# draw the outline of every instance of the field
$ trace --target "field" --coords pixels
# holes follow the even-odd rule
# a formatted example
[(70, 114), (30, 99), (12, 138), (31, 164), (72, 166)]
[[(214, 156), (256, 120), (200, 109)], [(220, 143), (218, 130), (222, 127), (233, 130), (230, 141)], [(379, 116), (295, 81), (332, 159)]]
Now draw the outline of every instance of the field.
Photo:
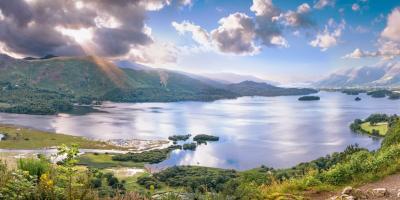
[(53, 133), (40, 131), (27, 128), (20, 128), (8, 125), (0, 125), (0, 133), (7, 136), (0, 141), (0, 148), (7, 149), (33, 149), (46, 148), (58, 146), (62, 144), (70, 145), (71, 144), (77, 144), (80, 148), (95, 149), (118, 149), (118, 147), (99, 141), (95, 141), (80, 137)]
[(361, 124), (361, 129), (369, 133), (372, 133), (372, 130), (377, 130), (379, 131), (379, 135), (383, 136), (386, 135), (386, 134), (388, 130), (388, 123), (386, 122), (377, 123), (376, 125), (372, 125), (368, 122), (365, 122)]

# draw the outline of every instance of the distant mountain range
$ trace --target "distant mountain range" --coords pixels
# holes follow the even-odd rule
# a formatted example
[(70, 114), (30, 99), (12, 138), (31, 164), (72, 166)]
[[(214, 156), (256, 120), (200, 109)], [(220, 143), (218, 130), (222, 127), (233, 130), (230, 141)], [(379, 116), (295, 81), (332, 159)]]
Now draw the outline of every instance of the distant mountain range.
[(39, 59), (17, 59), (4, 55), (0, 55), (0, 111), (23, 113), (37, 113), (42, 114), (53, 113), (70, 109), (73, 103), (84, 103), (88, 104), (95, 101), (134, 102), (164, 102), (189, 100), (198, 101), (207, 101), (226, 98), (234, 98), (242, 96), (255, 96), (302, 95), (316, 92), (315, 90), (309, 89), (281, 88), (265, 83), (260, 83), (249, 81), (231, 84), (224, 84), (206, 77), (160, 69), (149, 68), (142, 66), (134, 66), (124, 62), (125, 66), (120, 67), (104, 59), (92, 56), (82, 57), (59, 57), (51, 56)]
[(342, 70), (331, 74), (327, 77), (314, 83), (313, 86), (321, 88), (330, 88), (353, 87), (400, 87), (400, 62), (394, 62), (392, 63), (387, 63), (383, 65), (375, 66), (367, 66)]

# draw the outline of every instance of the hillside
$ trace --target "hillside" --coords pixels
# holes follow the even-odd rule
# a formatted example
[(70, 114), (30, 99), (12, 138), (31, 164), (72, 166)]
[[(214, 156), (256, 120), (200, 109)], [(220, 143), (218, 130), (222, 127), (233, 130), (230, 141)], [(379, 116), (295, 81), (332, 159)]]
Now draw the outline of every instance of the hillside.
[(329, 88), (352, 87), (400, 87), (400, 63), (395, 62), (393, 63), (388, 63), (383, 65), (375, 66), (367, 66), (342, 70), (331, 74), (327, 77), (320, 80), (315, 83), (314, 86), (322, 88)]
[(296, 88), (286, 88), (278, 87), (271, 85), (267, 83), (261, 83), (250, 81), (245, 81), (240, 83), (227, 85), (226, 89), (233, 92), (241, 95), (242, 96), (277, 96), (298, 95), (303, 95), (315, 93), (318, 91), (312, 89)]
[(208, 101), (225, 98), (235, 98), (241, 96), (256, 96), (301, 95), (316, 92), (315, 90), (304, 89), (282, 88), (263, 83), (247, 81), (235, 84), (223, 84), (207, 78), (199, 78), (195, 75), (190, 75), (178, 72), (152, 68), (139, 70), (127, 67), (121, 68), (110, 62), (98, 57), (89, 56), (85, 57), (51, 57), (39, 59), (17, 59), (4, 55), (0, 55), (0, 111), (18, 113), (43, 114), (52, 114), (71, 110), (74, 104), (91, 104), (95, 101), (134, 102), (165, 102), (191, 100), (196, 101)]

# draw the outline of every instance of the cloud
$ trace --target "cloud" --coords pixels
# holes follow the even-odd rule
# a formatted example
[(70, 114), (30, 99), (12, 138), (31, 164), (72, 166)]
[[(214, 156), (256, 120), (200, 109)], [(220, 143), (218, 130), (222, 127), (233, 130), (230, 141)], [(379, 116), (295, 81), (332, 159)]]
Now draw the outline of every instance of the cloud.
[(150, 30), (144, 23), (147, 17), (147, 12), (159, 10), (168, 5), (175, 3), (181, 5), (189, 5), (192, 1), (184, 0), (95, 0), (76, 0), (72, 1), (58, 0), (34, 0), (30, 1), (22, 0), (13, 0), (11, 1), (0, 1), (0, 41), (7, 52), (17, 55), (30, 56), (42, 56), (46, 54), (67, 55), (71, 56), (87, 54), (109, 57), (111, 58), (125, 56), (133, 49), (143, 49), (147, 47), (151, 47), (155, 42)]
[(360, 9), (360, 5), (356, 3), (355, 2), (352, 6), (352, 10), (355, 11), (361, 10)]
[(219, 22), (220, 26), (212, 31), (211, 32), (211, 36), (213, 41), (221, 52), (228, 53), (232, 53), (241, 55), (254, 54), (259, 51), (259, 47), (255, 46), (254, 39), (256, 37), (255, 30), (255, 25), (253, 21), (250, 17), (243, 13), (235, 13), (223, 18)]
[(137, 63), (152, 66), (163, 66), (172, 65), (176, 63), (178, 58), (177, 57), (180, 51), (179, 50), (174, 44), (170, 43), (162, 42), (158, 41), (154, 41), (151, 45), (144, 46), (140, 46), (136, 48), (131, 48), (129, 52), (126, 57), (126, 58), (130, 60), (134, 60)]
[(306, 3), (304, 3), (299, 6), (298, 5), (297, 11), (292, 11), (290, 10), (285, 13), (281, 13), (279, 17), (275, 17), (274, 20), (281, 21), (284, 25), (294, 27), (306, 28), (311, 27), (315, 25), (314, 21), (312, 20), (311, 19), (308, 13), (311, 11), (311, 7)]
[(273, 4), (272, 0), (253, 0), (253, 3), (251, 7), (250, 6), (250, 10), (254, 12), (256, 16), (266, 16), (271, 17), (279, 15), (279, 11)]
[(387, 25), (381, 34), (382, 37), (393, 41), (400, 42), (400, 7), (396, 8), (395, 8), (388, 17), (387, 21)]
[(174, 21), (173, 23), (172, 21), (172, 26), (177, 30), (179, 34), (185, 34), (186, 32), (190, 32), (192, 35), (193, 40), (202, 45), (207, 46), (210, 44), (210, 37), (208, 32), (204, 29), (199, 26), (192, 23), (188, 21), (184, 21), (180, 23)]
[(270, 42), (272, 42), (270, 43), (279, 47), (281, 47), (288, 48), (289, 46), (289, 45), (286, 39), (281, 36), (276, 36), (272, 37)]
[(325, 51), (330, 48), (337, 45), (339, 41), (340, 36), (341, 36), (346, 24), (344, 20), (342, 20), (340, 24), (336, 24), (333, 19), (328, 20), (328, 25), (326, 25), (324, 31), (317, 34), (315, 39), (310, 42), (309, 44), (314, 47), (318, 47), (321, 48), (321, 51)]
[(381, 57), (385, 60), (389, 60), (394, 58), (398, 56), (400, 56), (400, 44), (392, 41), (381, 41), (380, 48), (376, 51), (371, 52), (369, 51), (364, 51), (358, 48), (356, 49), (351, 53), (344, 56), (343, 58), (347, 58), (358, 59), (366, 57)]
[(379, 56), (377, 52), (370, 52), (364, 51), (358, 48), (356, 48), (353, 52), (344, 56), (343, 58), (350, 58), (359, 59), (365, 57), (374, 57)]
[(335, 0), (318, 0), (316, 4), (315, 3), (314, 8), (318, 9), (322, 9), (326, 7), (327, 6), (332, 6), (332, 8), (335, 4)]
[(393, 9), (388, 16), (387, 20), (387, 24), (383, 31), (382, 31), (378, 40), (378, 50), (371, 52), (364, 51), (360, 49), (356, 49), (351, 53), (344, 56), (344, 58), (352, 58), (375, 57), (381, 57), (385, 60), (392, 59), (396, 57), (400, 56), (400, 7)]

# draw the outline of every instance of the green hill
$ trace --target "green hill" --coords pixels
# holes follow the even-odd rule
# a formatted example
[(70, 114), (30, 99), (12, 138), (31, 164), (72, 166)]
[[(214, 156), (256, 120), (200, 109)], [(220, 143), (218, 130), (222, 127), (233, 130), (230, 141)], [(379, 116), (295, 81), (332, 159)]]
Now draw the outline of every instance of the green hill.
[(92, 56), (82, 57), (57, 57), (53, 56), (43, 59), (15, 59), (6, 55), (0, 55), (0, 111), (7, 112), (37, 114), (52, 114), (71, 110), (74, 104), (91, 104), (95, 101), (134, 102), (165, 102), (190, 100), (197, 101), (208, 101), (226, 98), (235, 98), (241, 96), (267, 96), (290, 95), (308, 94), (316, 91), (307, 89), (281, 88), (262, 83), (247, 81), (238, 84), (224, 85), (223, 84), (216, 86), (214, 82), (177, 72), (159, 69), (138, 70), (127, 68), (119, 68), (114, 64), (101, 58)]

